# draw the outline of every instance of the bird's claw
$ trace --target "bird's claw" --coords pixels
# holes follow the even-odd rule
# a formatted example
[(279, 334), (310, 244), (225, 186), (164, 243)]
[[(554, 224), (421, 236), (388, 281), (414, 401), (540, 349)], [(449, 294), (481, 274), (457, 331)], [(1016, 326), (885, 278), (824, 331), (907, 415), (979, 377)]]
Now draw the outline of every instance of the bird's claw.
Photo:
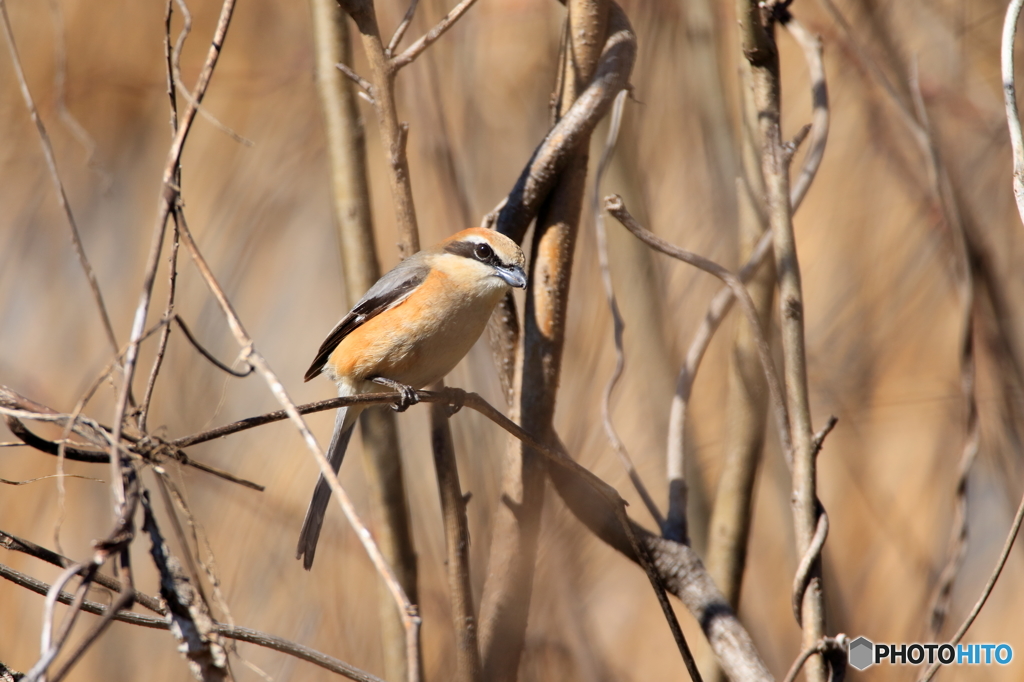
[(403, 412), (413, 405), (417, 404), (419, 400), (416, 390), (411, 386), (382, 377), (376, 377), (371, 380), (377, 384), (385, 386), (394, 390), (400, 394), (399, 398), (395, 402), (391, 404), (392, 409), (397, 412)]
[(397, 412), (404, 412), (410, 407), (418, 403), (419, 399), (415, 389), (407, 385), (401, 385), (396, 388), (400, 395), (400, 399), (391, 405), (392, 409)]

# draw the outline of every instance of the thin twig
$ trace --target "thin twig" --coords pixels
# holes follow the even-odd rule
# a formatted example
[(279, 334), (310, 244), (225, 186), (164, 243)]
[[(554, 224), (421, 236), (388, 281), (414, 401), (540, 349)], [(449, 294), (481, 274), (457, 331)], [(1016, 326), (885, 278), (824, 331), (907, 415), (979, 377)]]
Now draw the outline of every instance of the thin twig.
[(799, 173), (790, 190), (790, 199), (791, 211), (795, 213), (803, 201), (813, 181), (822, 160), (826, 144), (830, 118), (827, 84), (822, 55), (822, 42), (820, 36), (810, 33), (791, 13), (784, 25), (791, 36), (802, 49), (809, 71), (812, 105), (812, 117), (810, 127), (810, 142)]
[(616, 365), (604, 389), (601, 406), (603, 426), (607, 437), (640, 497), (659, 528), (664, 528), (665, 520), (642, 480), (612, 421), (610, 403), (612, 393), (624, 371), (625, 357), (623, 345), (624, 321), (619, 310), (611, 275), (604, 215), (599, 206), (600, 185), (611, 158), (616, 142), (621, 122), (623, 106), (629, 91), (624, 89), (616, 97), (611, 116), (607, 139), (595, 175), (591, 207), (594, 216), (600, 269), (607, 302), (613, 318), (613, 335), (616, 351)]
[[(169, 102), (169, 122), (172, 138), (177, 132), (178, 123), (177, 92), (173, 57), (174, 53), (171, 42), (171, 22), (173, 11), (174, 0), (166, 0), (164, 22), (164, 48), (166, 85)], [(171, 330), (168, 324), (162, 331), (146, 388), (140, 407), (138, 420), (140, 432), (146, 433), (149, 410), (155, 385), (165, 356)], [(179, 245), (177, 229), (177, 217), (180, 210), (180, 204), (176, 203), (175, 214), (176, 226), (172, 237), (171, 254), (169, 261), (169, 279), (167, 303), (165, 307), (164, 318), (169, 318), (173, 312), (175, 299), (177, 278), (177, 260)], [(174, 182), (176, 186), (181, 187), (181, 169), (179, 163), (175, 169)]]
[[(1024, 519), (1024, 497), (1022, 497), (1001, 552), (994, 568), (979, 597), (974, 606), (949, 643), (955, 646), (960, 642), (986, 603), (1004, 567)], [(927, 682), (933, 677), (939, 666), (937, 661), (926, 672), (921, 678), (921, 682)]]
[(806, 648), (794, 662), (782, 682), (794, 682), (800, 671), (810, 657), (816, 654), (826, 654), (832, 652), (836, 652), (840, 653), (845, 657), (847, 654), (849, 644), (848, 637), (844, 634), (840, 634), (835, 637), (827, 637), (823, 638), (813, 646)]
[(1001, 67), (1006, 113), (1013, 154), (1013, 182), (1014, 194), (1020, 216), (1024, 221), (1024, 142), (1016, 99), (1014, 63), (1014, 51), (1018, 20), (1024, 0), (1011, 0), (1008, 6), (1003, 28), (1001, 50)]
[(240, 359), (253, 365), (263, 377), (273, 394), (292, 420), (320, 468), (347, 519), (355, 531), (378, 572), (389, 588), (399, 609), (406, 632), (406, 645), (410, 679), (417, 680), (419, 675), (419, 633), (420, 619), (416, 606), (412, 604), (364, 523), (359, 517), (351, 500), (340, 484), (330, 464), (281, 383), (264, 358), (256, 349), (252, 339), (245, 330), (241, 321), (198, 248), (186, 224), (182, 223), (179, 227), (180, 237), (211, 292), (218, 302), (232, 332), (242, 349)]
[[(434, 42), (453, 26), (470, 7), (475, 4), (476, 0), (463, 0), (455, 7), (436, 25), (399, 55), (390, 59), (390, 67), (396, 72), (413, 61)], [(410, 10), (414, 9), (416, 3), (414, 2)]]
[(604, 207), (632, 234), (649, 246), (664, 254), (690, 264), (722, 280), (739, 300), (744, 312), (754, 331), (760, 358), (775, 408), (776, 421), (784, 451), (788, 459), (792, 457), (792, 443), (786, 405), (782, 391), (781, 383), (775, 371), (767, 342), (761, 330), (753, 304), (740, 279), (725, 268), (701, 256), (679, 248), (663, 240), (644, 228), (630, 215), (619, 195), (610, 195), (604, 198)]
[[(278, 651), (295, 657), (359, 682), (384, 682), (379, 678), (339, 660), (300, 644), (249, 628), (215, 623), (214, 630), (218, 635)], [(0, 576), (15, 584), (41, 595), (46, 595), (50, 589), (50, 585), (0, 564)], [(114, 620), (149, 628), (160, 629), (169, 629), (169, 623), (166, 617), (154, 617), (123, 611), (113, 616)], [(96, 615), (103, 615), (108, 613), (110, 606), (87, 600), (82, 603), (81, 610)], [(61, 603), (70, 604), (74, 600), (72, 595), (63, 591), (56, 597)], [(152, 597), (147, 598), (152, 601), (157, 601)]]
[[(0, 530), (0, 546), (8, 550), (20, 552), (41, 560), (52, 565), (64, 568), (70, 567), (73, 563), (70, 559), (57, 553), (29, 541)], [(133, 597), (137, 603), (161, 615), (166, 615), (166, 609), (157, 598), (137, 592)], [(102, 586), (116, 592), (122, 588), (118, 580), (101, 573), (97, 573), (92, 580)]]
[(374, 87), (370, 82), (362, 77), (347, 65), (341, 62), (336, 62), (335, 67), (350, 80), (361, 88), (365, 93), (371, 97), (371, 103), (373, 102), (372, 98), (374, 93)]
[(394, 54), (394, 52), (404, 36), (411, 23), (418, 5), (419, 0), (411, 0), (410, 4), (403, 18), (397, 27), (385, 50), (385, 55), (390, 59)]
[[(124, 385), (115, 408), (110, 462), (116, 507), (124, 505), (124, 492), (121, 478), (118, 445), (128, 395), (134, 377), (140, 341), (148, 314), (168, 217), (178, 199), (179, 186), (174, 182), (185, 141), (194, 121), (197, 110), (196, 106), (204, 97), (220, 55), (235, 6), (235, 0), (224, 0), (204, 65), (197, 79), (196, 85), (169, 149), (162, 176), (157, 215), (145, 268), (140, 297), (134, 316), (128, 349), (125, 355)], [(183, 33), (179, 40), (179, 46), (183, 40)]]

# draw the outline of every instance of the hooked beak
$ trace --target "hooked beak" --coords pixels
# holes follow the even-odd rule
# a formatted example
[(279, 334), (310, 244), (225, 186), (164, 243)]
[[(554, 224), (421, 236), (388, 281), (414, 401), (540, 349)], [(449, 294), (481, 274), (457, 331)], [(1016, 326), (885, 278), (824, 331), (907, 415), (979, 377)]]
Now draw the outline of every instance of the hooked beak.
[(507, 269), (503, 268), (496, 268), (496, 275), (511, 287), (525, 289), (527, 284), (527, 278), (522, 268), (518, 266), (513, 266)]

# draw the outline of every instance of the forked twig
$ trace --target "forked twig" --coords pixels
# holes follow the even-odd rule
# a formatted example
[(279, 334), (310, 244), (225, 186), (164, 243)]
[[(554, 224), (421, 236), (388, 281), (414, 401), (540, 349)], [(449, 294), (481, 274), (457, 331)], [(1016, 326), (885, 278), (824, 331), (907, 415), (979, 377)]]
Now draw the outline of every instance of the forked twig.
[(644, 243), (661, 253), (694, 266), (722, 280), (739, 300), (744, 312), (753, 328), (759, 355), (775, 407), (774, 411), (783, 449), (788, 458), (792, 458), (792, 444), (787, 413), (786, 403), (783, 396), (781, 384), (771, 359), (770, 350), (760, 327), (754, 306), (740, 279), (725, 268), (701, 256), (679, 248), (661, 239), (641, 226), (631, 215), (618, 195), (608, 195), (604, 201), (604, 207), (630, 232)]
[[(390, 59), (390, 67), (396, 72), (413, 61), (425, 50), (455, 24), (477, 0), (463, 0), (455, 7), (436, 25), (399, 55)], [(410, 9), (410, 17), (415, 8), (416, 3), (414, 1)], [(396, 30), (396, 36), (399, 41), (401, 37)], [(393, 37), (392, 41), (397, 47), (397, 41)], [(393, 47), (389, 45), (388, 56)]]
[[(339, 660), (300, 644), (253, 629), (219, 623), (214, 623), (214, 632), (221, 636), (275, 650), (308, 662), (358, 682), (383, 682), (381, 679)], [(40, 595), (47, 595), (51, 586), (31, 576), (25, 575), (0, 563), (0, 577)], [(113, 620), (155, 629), (169, 629), (169, 622), (165, 616), (158, 617), (148, 616), (127, 611), (123, 611), (113, 616)], [(80, 610), (103, 617), (111, 609), (107, 605), (92, 601), (84, 600)], [(71, 594), (61, 591), (56, 598), (60, 603), (71, 604), (74, 598)], [(156, 602), (155, 598), (147, 596), (148, 601)], [(135, 592), (136, 597), (142, 594)]]

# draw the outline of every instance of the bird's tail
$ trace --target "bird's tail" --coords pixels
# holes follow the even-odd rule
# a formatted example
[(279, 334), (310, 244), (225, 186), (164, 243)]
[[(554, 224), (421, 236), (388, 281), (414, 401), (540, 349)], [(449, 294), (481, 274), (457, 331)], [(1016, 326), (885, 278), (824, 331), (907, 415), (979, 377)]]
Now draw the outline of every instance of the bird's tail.
[[(316, 547), (324, 520), (325, 515), (331, 495), (331, 490), (322, 473), (319, 477), (302, 526), (297, 547), (296, 558), (303, 558), (303, 566), (307, 571), (311, 568), (315, 554)], [(357, 418), (362, 409), (354, 406), (338, 408), (332, 439), (328, 450), (327, 457), (335, 473), (339, 470), (354, 429)]]

